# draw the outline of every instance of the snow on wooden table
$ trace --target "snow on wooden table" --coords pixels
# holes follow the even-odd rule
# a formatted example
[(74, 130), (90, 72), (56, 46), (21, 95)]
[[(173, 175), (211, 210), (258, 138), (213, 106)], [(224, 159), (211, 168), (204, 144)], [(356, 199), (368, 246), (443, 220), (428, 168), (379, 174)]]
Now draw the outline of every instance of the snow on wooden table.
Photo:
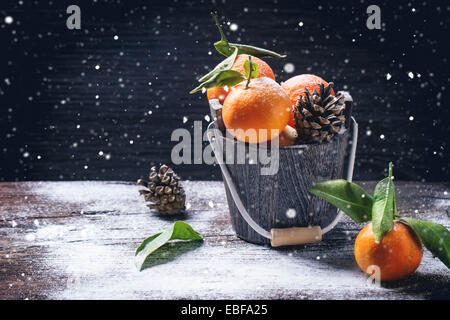
[[(139, 272), (134, 263), (134, 250), (143, 239), (168, 227), (175, 220), (160, 217), (145, 206), (143, 198), (138, 195), (138, 186), (122, 182), (28, 182), (0, 183), (0, 299), (313, 299), (403, 299), (450, 298), (450, 271), (426, 250), (421, 266), (415, 273), (405, 280), (384, 284), (380, 287), (366, 284), (367, 278), (357, 267), (353, 254), (354, 239), (362, 226), (345, 219), (318, 244), (274, 249), (245, 242), (236, 237), (230, 224), (224, 188), (222, 182), (185, 181), (184, 185), (187, 193), (187, 214), (177, 218), (187, 222), (205, 237), (204, 243), (184, 243), (171, 248), (176, 254), (159, 255), (155, 265)], [(402, 214), (418, 217), (450, 226), (450, 189), (448, 185), (404, 182), (397, 182), (399, 207)], [(374, 182), (360, 183), (372, 191)]]

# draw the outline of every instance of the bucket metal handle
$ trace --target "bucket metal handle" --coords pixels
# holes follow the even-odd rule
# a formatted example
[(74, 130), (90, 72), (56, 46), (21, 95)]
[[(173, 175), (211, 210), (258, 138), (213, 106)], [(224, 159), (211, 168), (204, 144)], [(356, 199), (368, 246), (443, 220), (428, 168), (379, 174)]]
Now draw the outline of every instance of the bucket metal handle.
[[(296, 245), (320, 242), (322, 239), (322, 235), (330, 231), (339, 221), (342, 216), (343, 212), (339, 210), (335, 219), (326, 227), (321, 230), (321, 226), (305, 227), (277, 228), (272, 228), (270, 232), (266, 230), (253, 220), (243, 204), (226, 164), (222, 161), (223, 157), (222, 149), (215, 134), (216, 132), (222, 139), (222, 133), (216, 128), (211, 128), (217, 121), (217, 111), (222, 108), (218, 100), (211, 100), (210, 103), (212, 116), (214, 120), (208, 127), (207, 136), (215, 155), (217, 161), (224, 177), (224, 181), (229, 190), (238, 210), (243, 218), (253, 230), (262, 236), (271, 240), (272, 247), (291, 245)], [(352, 123), (352, 143), (347, 170), (346, 180), (352, 182), (358, 136), (358, 125), (354, 117), (351, 117)]]

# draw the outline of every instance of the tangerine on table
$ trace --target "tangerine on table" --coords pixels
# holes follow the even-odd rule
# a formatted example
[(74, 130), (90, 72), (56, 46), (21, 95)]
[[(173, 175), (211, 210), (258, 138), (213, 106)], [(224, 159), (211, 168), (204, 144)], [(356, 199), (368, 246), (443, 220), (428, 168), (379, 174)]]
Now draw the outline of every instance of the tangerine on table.
[[(285, 90), (291, 101), (291, 105), (295, 106), (297, 102), (300, 94), (301, 95), (305, 96), (304, 89), (307, 88), (311, 95), (315, 89), (319, 93), (319, 84), (323, 83), (327, 87), (328, 83), (320, 77), (310, 74), (301, 74), (293, 77), (289, 79), (282, 84), (283, 89)], [(292, 111), (291, 114), (290, 119), (288, 124), (293, 127), (295, 127), (294, 113)], [(334, 96), (334, 92), (332, 88), (331, 93)]]
[(379, 243), (375, 242), (372, 226), (372, 222), (365, 226), (358, 235), (355, 242), (354, 252), (356, 261), (362, 271), (368, 273), (368, 267), (374, 265), (380, 267), (380, 281), (390, 281), (402, 279), (406, 277), (417, 269), (421, 261), (423, 251), (421, 241), (411, 227), (399, 221), (394, 221), (394, 228), (388, 232)]
[[(258, 68), (259, 77), (268, 77), (275, 81), (275, 77), (273, 72), (269, 65), (261, 59), (252, 56), (252, 63), (257, 64)], [(207, 96), (208, 100), (215, 99), (219, 99), (219, 101), (222, 105), (230, 90), (230, 89), (226, 90), (222, 87), (217, 87), (213, 88), (207, 89)], [(242, 55), (237, 56), (231, 68), (231, 69), (245, 74), (244, 64), (248, 59), (249, 55)]]
[[(225, 126), (234, 137), (241, 141), (253, 143), (257, 143), (272, 139), (278, 136), (286, 126), (289, 119), (290, 111), (290, 102), (288, 97), (280, 85), (270, 78), (264, 77), (252, 79), (248, 88), (246, 88), (246, 80), (233, 87), (224, 102), (222, 110), (222, 115)], [(277, 133), (270, 131), (274, 129), (278, 130)], [(252, 135), (251, 129), (256, 131)], [(268, 130), (263, 133), (262, 129)]]

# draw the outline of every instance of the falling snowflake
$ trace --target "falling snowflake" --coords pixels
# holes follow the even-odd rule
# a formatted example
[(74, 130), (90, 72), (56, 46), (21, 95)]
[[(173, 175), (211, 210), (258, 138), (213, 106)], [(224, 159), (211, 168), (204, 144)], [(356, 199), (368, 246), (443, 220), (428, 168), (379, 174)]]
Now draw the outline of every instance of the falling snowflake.
[(292, 208), (289, 208), (286, 212), (286, 216), (289, 218), (294, 218), (296, 215), (296, 210)]
[(295, 71), (295, 67), (294, 64), (290, 63), (286, 63), (284, 66), (284, 71), (287, 73), (291, 73)]
[(8, 24), (12, 24), (14, 20), (13, 17), (9, 16), (6, 16), (4, 20), (5, 23)]

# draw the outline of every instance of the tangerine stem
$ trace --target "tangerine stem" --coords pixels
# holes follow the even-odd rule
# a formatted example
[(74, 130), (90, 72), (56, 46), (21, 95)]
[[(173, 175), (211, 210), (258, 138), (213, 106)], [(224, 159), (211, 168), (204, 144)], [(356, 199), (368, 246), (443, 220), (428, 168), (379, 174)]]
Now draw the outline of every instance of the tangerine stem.
[(218, 27), (221, 38), (221, 41), (224, 41), (228, 43), (228, 41), (219, 22), (217, 16), (212, 12), (211, 11), (211, 15), (217, 27)]
[(247, 82), (245, 88), (246, 89), (250, 88), (249, 87), (250, 79), (251, 81), (252, 69), (253, 69), (252, 66), (251, 56), (249, 54), (249, 72)]

